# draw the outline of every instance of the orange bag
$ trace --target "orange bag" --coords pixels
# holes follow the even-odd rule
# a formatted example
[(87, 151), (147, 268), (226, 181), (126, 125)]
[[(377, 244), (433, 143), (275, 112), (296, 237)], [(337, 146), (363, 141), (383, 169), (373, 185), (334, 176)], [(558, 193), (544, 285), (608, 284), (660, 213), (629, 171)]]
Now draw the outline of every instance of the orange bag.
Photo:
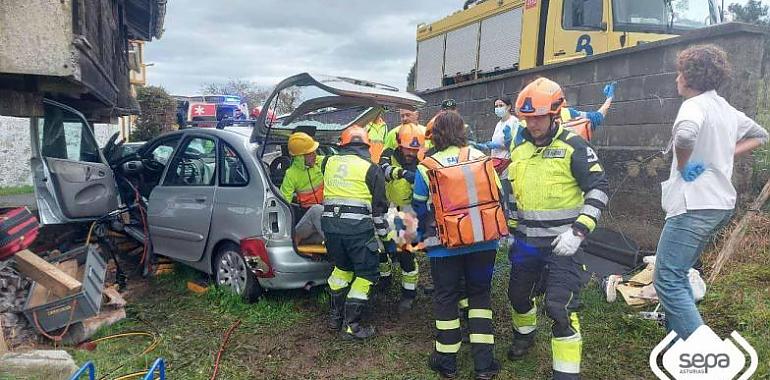
[(460, 149), (457, 165), (444, 166), (434, 158), (428, 157), (422, 163), (428, 170), (429, 186), (435, 215), (438, 237), (444, 247), (453, 248), (467, 246), (477, 243), (496, 240), (508, 234), (506, 219), (500, 203), (500, 194), (495, 179), (495, 170), (491, 160), (487, 157), (469, 161), (470, 150), (467, 146)]
[(576, 134), (580, 136), (585, 140), (590, 142), (592, 138), (592, 129), (591, 122), (585, 118), (580, 117), (564, 122), (563, 127), (571, 132)]

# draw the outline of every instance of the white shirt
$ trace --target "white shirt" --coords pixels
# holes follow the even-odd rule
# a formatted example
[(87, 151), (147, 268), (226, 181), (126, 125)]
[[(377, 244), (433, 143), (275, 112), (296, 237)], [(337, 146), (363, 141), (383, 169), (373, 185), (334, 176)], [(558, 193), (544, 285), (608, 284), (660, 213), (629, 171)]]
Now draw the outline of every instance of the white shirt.
[[(518, 121), (513, 115), (507, 119), (498, 121), (493, 133), (491, 141), (501, 146), (505, 147), (505, 140), (503, 131), (506, 125), (510, 127), (511, 135), (515, 139), (518, 123)], [(510, 159), (510, 149), (502, 148), (504, 149), (492, 149), (490, 156), (493, 158), (506, 159)]]
[[(685, 182), (678, 170), (677, 158), (674, 154), (669, 179), (662, 183), (662, 204), (667, 219), (685, 213), (689, 210), (700, 210), (707, 209), (730, 210), (736, 206), (736, 191), (731, 181), (736, 143), (747, 135), (757, 124), (743, 113), (737, 110), (724, 99), (712, 90), (686, 100), (682, 103), (673, 127), (674, 137), (680, 124), (687, 124), (697, 129), (697, 134), (689, 162), (702, 162), (707, 170), (692, 182)], [(676, 150), (676, 141), (673, 146)]]

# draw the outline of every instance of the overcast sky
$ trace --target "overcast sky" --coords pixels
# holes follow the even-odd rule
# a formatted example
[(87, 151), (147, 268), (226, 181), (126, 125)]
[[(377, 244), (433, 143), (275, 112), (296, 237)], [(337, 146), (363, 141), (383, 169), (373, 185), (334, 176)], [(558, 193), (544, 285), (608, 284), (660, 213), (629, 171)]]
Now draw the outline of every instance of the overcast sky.
[(248, 79), (268, 88), (289, 75), (306, 71), (347, 76), (370, 80), (405, 88), (407, 74), (415, 57), (415, 36), (417, 24), (437, 20), (462, 7), (463, 0), (396, 0), (382, 1), (360, 0), (227, 0), (210, 1), (189, 0), (172, 0), (168, 2), (163, 37), (146, 45), (145, 62), (155, 64), (147, 69), (149, 84), (164, 86), (171, 94), (190, 95), (198, 93), (202, 83), (224, 81), (231, 78)]

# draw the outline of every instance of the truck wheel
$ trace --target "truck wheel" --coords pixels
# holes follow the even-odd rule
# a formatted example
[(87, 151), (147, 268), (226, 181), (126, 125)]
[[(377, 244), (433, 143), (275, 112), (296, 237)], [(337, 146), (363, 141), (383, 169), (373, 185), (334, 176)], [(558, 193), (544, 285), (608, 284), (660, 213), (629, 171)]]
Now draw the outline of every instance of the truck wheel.
[(263, 288), (259, 284), (255, 276), (249, 269), (240, 252), (240, 248), (236, 245), (232, 243), (227, 243), (218, 250), (214, 264), (214, 271), (216, 282), (218, 286), (228, 288), (235, 293), (243, 297), (246, 302), (255, 302), (263, 292)]

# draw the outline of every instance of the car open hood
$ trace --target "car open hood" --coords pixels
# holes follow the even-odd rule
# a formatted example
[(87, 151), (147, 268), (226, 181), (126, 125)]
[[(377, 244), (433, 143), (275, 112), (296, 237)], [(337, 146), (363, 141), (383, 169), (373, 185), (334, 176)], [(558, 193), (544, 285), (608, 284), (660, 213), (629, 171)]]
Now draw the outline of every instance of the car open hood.
[(287, 78), (278, 84), (263, 105), (262, 110), (272, 110), (280, 102), (279, 95), (283, 91), (293, 87), (300, 89), (298, 102), (291, 112), (274, 120), (269, 120), (270, 112), (261, 112), (257, 119), (251, 138), (251, 142), (262, 142), (268, 134), (286, 135), (299, 125), (314, 125), (318, 131), (332, 131), (336, 134), (347, 126), (371, 119), (384, 108), (394, 108), (417, 109), (426, 103), (423, 99), (413, 94), (401, 91), (394, 87), (372, 82), (342, 77), (302, 73)]

